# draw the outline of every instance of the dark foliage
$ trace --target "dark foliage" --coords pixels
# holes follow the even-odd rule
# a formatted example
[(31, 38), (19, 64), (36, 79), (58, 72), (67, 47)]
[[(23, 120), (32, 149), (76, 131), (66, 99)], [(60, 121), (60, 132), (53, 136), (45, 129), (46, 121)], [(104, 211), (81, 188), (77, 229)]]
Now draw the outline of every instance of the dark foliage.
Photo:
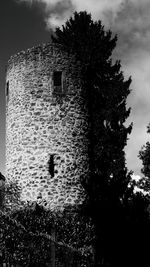
[(18, 264), (18, 266), (46, 266), (46, 263), (51, 262), (51, 246), (54, 242), (45, 237), (47, 236), (51, 236), (55, 230), (56, 242), (55, 246), (56, 250), (56, 267), (69, 266), (69, 267), (80, 266), (87, 266), (87, 261), (92, 263), (93, 253), (92, 249), (93, 235), (93, 228), (91, 222), (83, 216), (80, 216), (78, 211), (72, 211), (70, 208), (61, 212), (54, 212), (48, 211), (35, 203), (25, 206), (21, 209), (11, 213), (3, 214), (1, 212), (0, 223), (0, 244), (1, 252), (0, 265), (3, 262), (8, 262), (12, 264)]
[(21, 191), (21, 187), (19, 186), (17, 181), (13, 180), (12, 181), (6, 182), (5, 185), (4, 207), (4, 211), (7, 212), (14, 210), (18, 210), (18, 208), (24, 204), (21, 200), (20, 197)]
[[(141, 170), (142, 174), (143, 172), (144, 177), (139, 181), (138, 186), (146, 192), (149, 193), (150, 191), (150, 142), (147, 142), (146, 145), (143, 146), (139, 153), (139, 157), (142, 161), (143, 166)], [(148, 125), (147, 130), (148, 135), (150, 132), (150, 125)]]

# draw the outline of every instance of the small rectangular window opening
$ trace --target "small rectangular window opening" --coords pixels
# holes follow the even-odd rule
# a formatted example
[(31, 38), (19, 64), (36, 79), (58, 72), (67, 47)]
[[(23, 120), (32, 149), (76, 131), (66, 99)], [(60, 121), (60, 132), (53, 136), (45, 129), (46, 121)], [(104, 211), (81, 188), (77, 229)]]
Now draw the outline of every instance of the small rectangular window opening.
[(55, 167), (54, 160), (54, 155), (52, 155), (54, 154), (50, 155), (49, 164), (49, 172), (52, 178), (53, 176), (54, 178), (54, 165)]
[(55, 71), (54, 74), (54, 86), (62, 86), (62, 71)]
[(54, 71), (53, 76), (53, 81), (54, 89), (54, 93), (62, 93), (63, 87), (63, 80), (62, 71)]

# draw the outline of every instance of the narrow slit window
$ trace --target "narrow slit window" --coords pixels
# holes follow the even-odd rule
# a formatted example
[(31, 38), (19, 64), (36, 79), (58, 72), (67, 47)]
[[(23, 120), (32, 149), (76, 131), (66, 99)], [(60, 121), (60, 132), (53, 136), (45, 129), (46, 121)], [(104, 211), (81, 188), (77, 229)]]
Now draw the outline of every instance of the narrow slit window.
[(10, 96), (9, 95), (9, 81), (7, 81), (6, 86), (6, 97)]
[(54, 89), (54, 93), (62, 93), (63, 87), (63, 82), (62, 71), (55, 71), (53, 74), (53, 81)]
[(49, 164), (49, 172), (52, 178), (53, 176), (54, 178), (54, 165), (55, 167), (54, 162), (54, 155), (52, 155), (54, 154), (50, 155)]

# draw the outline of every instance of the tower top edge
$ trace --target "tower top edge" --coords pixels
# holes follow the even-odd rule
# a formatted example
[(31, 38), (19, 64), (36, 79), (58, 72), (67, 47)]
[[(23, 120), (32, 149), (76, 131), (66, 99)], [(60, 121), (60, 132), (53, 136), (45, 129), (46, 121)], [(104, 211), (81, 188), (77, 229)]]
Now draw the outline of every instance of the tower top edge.
[(51, 42), (47, 42), (49, 43), (43, 43), (32, 47), (24, 50), (22, 50), (15, 54), (11, 56), (10, 57), (8, 60), (7, 66), (18, 59), (18, 58), (28, 56), (26, 55), (32, 54), (36, 54), (44, 52), (44, 50), (52, 48), (50, 49), (60, 49), (61, 47), (61, 45), (59, 44), (55, 44)]

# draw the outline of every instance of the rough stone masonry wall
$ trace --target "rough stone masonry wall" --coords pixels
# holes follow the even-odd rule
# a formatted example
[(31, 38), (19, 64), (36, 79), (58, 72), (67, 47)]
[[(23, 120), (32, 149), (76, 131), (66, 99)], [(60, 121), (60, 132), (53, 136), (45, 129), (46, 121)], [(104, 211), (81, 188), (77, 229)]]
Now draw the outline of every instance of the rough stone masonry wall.
[[(10, 180), (14, 179), (18, 181), (22, 188), (22, 199), (42, 202), (46, 206), (52, 208), (61, 207), (69, 203), (73, 204), (81, 201), (83, 190), (80, 183), (81, 176), (87, 177), (89, 172), (88, 147), (88, 125), (87, 110), (85, 98), (82, 93), (79, 72), (80, 66), (73, 58), (62, 52), (59, 46), (55, 46), (51, 44), (47, 44), (30, 49), (24, 52), (22, 51), (9, 59), (6, 80), (7, 88), (9, 83), (9, 92), (7, 92), (6, 123), (6, 178)], [(53, 79), (53, 71), (63, 71), (63, 94), (60, 95), (54, 94)], [(54, 178), (49, 174), (49, 160), (52, 153), (54, 156)]]

